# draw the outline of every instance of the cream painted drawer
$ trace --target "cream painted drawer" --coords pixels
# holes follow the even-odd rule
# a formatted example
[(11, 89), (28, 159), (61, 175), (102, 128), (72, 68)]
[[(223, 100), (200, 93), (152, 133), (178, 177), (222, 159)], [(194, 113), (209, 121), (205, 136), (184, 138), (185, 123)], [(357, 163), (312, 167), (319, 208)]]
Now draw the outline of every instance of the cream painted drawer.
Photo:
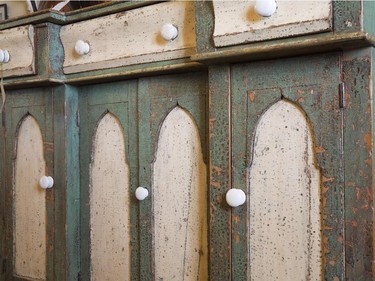
[[(194, 4), (192, 1), (183, 1), (181, 2), (166, 2), (137, 9), (77, 23), (72, 24), (62, 27), (60, 35), (65, 54), (64, 65), (64, 72), (68, 74), (92, 70), (102, 69), (165, 60), (188, 57), (195, 51), (195, 27)], [(169, 23), (178, 28), (178, 36), (174, 40), (168, 41), (162, 38), (161, 33), (162, 26)], [(78, 40), (82, 40), (89, 44), (89, 53), (82, 55), (78, 55), (74, 48)]]
[(9, 52), (10, 58), (9, 62), (3, 64), (3, 76), (8, 77), (28, 75), (35, 74), (35, 54), (34, 29), (32, 25), (26, 25), (28, 26), (23, 26), (0, 31), (0, 50), (6, 50)]
[(215, 46), (219, 47), (279, 38), (328, 31), (332, 29), (332, 0), (306, 1), (291, 1), (277, 0), (277, 9), (275, 13), (268, 17), (261, 17), (255, 10), (255, 5), (256, 1), (226, 1), (218, 0), (213, 2), (215, 17), (214, 40)]

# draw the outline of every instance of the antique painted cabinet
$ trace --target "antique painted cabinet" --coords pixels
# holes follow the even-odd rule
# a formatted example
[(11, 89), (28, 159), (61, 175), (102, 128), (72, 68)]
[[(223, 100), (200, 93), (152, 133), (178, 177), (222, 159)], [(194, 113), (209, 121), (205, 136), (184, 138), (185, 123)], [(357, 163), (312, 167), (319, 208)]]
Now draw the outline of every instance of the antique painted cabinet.
[(0, 210), (0, 280), (259, 280), (374, 280), (374, 176), (373, 165), (374, 125), (373, 100), (375, 23), (372, 19), (375, 8), (373, 1), (265, 1), (174, 1), (112, 2), (64, 13), (53, 10), (39, 12), (0, 23), (0, 53), (4, 108), (1, 115)]

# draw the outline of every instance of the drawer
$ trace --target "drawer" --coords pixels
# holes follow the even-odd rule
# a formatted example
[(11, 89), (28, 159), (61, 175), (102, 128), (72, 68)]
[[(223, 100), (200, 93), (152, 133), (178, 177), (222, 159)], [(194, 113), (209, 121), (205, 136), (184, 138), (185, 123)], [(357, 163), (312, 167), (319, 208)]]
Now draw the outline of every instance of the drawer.
[(332, 30), (332, 0), (306, 1), (280, 1), (276, 1), (277, 7), (276, 11), (271, 16), (265, 17), (259, 15), (255, 10), (255, 5), (256, 1), (213, 1), (215, 15), (214, 42), (217, 47), (233, 45), (259, 41), (300, 35), (327, 31)]
[[(64, 74), (76, 73), (85, 71), (103, 69), (179, 58), (188, 57), (194, 53), (196, 44), (195, 35), (195, 26), (194, 5), (193, 1), (185, 2), (166, 2), (148, 6), (103, 17), (72, 24), (62, 27), (60, 34), (65, 53), (64, 64)], [(178, 28), (178, 36), (174, 39), (169, 41), (164, 39), (161, 35), (161, 29), (167, 22)], [(90, 46), (88, 54), (78, 55), (74, 48), (78, 40), (82, 40)]]
[(27, 75), (36, 74), (35, 65), (35, 54), (34, 29), (32, 25), (26, 25), (28, 26), (23, 26), (0, 31), (0, 49), (9, 51), (10, 59), (8, 63), (3, 63), (3, 77), (10, 77)]

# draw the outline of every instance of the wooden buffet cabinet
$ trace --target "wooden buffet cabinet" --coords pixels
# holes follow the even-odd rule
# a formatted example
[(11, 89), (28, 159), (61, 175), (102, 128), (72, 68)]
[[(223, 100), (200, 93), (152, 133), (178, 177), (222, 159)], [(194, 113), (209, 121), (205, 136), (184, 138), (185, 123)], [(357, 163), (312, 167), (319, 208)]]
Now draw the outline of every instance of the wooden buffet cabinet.
[(174, 1), (110, 2), (70, 12), (42, 11), (0, 23), (0, 57), (7, 51), (10, 57), (8, 62), (0, 63), (6, 100), (0, 130), (0, 211), (1, 217), (0, 280), (165, 280), (263, 281), (326, 280), (374, 280), (374, 122), (373, 104), (375, 21), (371, 18), (375, 11), (375, 1), (279, 1), (275, 9), (265, 16), (260, 11), (261, 1)]

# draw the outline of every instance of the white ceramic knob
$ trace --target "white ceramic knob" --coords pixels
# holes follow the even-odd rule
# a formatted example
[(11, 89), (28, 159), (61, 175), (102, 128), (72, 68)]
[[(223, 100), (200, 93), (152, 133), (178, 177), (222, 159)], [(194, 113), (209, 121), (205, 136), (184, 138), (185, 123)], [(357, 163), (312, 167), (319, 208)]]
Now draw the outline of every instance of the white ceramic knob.
[(246, 199), (246, 196), (243, 190), (234, 188), (231, 188), (226, 194), (226, 200), (229, 206), (233, 207), (237, 207), (245, 203)]
[(41, 188), (46, 189), (52, 188), (54, 183), (54, 181), (52, 177), (50, 176), (42, 176), (40, 179), (39, 183), (41, 187)]
[(260, 16), (264, 17), (268, 17), (272, 16), (275, 12), (277, 8), (277, 5), (275, 0), (256, 0), (255, 6), (255, 10)]
[(8, 63), (10, 59), (10, 55), (8, 50), (4, 50), (0, 49), (0, 63)]
[(138, 187), (136, 190), (135, 194), (137, 199), (141, 201), (148, 197), (149, 193), (147, 189), (143, 187)]
[(90, 49), (90, 45), (86, 42), (82, 40), (78, 40), (75, 45), (75, 50), (78, 55), (82, 56), (89, 53)]
[(170, 41), (174, 39), (178, 36), (178, 31), (177, 27), (169, 23), (165, 24), (164, 24), (161, 29), (161, 35), (166, 41)]

